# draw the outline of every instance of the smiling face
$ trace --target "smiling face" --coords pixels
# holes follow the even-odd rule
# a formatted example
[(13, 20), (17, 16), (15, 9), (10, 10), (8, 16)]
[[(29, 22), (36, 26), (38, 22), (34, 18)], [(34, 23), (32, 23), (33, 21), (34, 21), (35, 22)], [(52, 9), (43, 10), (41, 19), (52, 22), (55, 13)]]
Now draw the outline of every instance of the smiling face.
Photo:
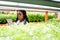
[(17, 11), (18, 20), (23, 21), (24, 20), (24, 16), (22, 12), (21, 11)]

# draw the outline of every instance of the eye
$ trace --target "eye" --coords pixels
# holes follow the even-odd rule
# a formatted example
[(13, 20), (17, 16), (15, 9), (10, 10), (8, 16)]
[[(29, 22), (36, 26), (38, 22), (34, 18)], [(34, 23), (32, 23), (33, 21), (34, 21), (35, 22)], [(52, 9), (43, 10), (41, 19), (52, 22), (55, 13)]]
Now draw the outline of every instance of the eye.
[(19, 15), (21, 15), (20, 13)]

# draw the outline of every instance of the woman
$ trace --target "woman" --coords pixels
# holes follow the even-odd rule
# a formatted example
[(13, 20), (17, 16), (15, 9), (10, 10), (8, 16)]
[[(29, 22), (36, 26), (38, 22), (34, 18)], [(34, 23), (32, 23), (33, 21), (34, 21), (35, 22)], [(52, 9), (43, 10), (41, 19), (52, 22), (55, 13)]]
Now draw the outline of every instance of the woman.
[(24, 10), (17, 10), (17, 25), (21, 24), (19, 23), (25, 24), (29, 23), (28, 19), (26, 15), (26, 11)]

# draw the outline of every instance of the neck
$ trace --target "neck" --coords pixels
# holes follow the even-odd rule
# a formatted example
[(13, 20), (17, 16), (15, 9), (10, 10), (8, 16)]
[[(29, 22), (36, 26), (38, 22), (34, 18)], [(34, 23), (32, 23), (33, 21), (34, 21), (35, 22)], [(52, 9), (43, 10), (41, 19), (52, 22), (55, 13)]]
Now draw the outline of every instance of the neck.
[(25, 20), (20, 20), (20, 22), (21, 22)]

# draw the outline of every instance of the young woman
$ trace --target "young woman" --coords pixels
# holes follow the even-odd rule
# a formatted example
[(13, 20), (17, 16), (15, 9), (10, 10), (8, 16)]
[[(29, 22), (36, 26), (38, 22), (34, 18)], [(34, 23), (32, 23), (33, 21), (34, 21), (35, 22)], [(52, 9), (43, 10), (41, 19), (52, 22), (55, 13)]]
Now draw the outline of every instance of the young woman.
[(17, 10), (17, 25), (21, 24), (19, 23), (25, 24), (29, 23), (26, 13), (26, 11), (24, 10)]

